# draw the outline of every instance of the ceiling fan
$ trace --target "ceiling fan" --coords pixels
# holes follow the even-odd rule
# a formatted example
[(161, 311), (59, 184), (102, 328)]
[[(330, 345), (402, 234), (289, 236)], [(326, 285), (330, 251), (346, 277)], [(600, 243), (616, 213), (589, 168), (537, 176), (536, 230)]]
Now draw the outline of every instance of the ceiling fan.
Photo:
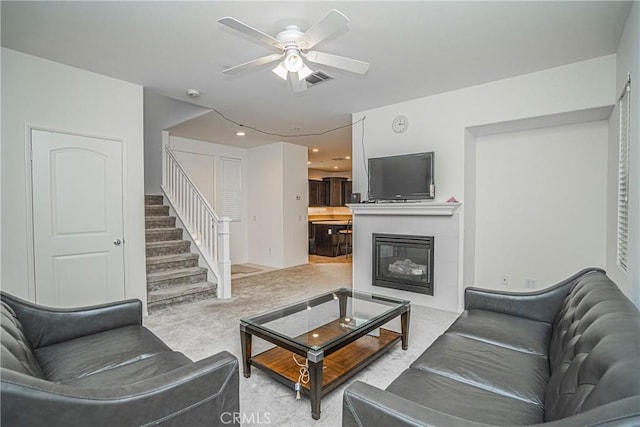
[(231, 75), (272, 62), (281, 61), (272, 71), (281, 78), (290, 82), (294, 92), (304, 91), (307, 87), (304, 79), (314, 72), (306, 65), (304, 60), (311, 62), (360, 74), (365, 74), (369, 67), (369, 63), (350, 58), (317, 51), (310, 51), (314, 46), (342, 29), (350, 20), (338, 10), (332, 9), (305, 32), (301, 31), (300, 26), (290, 25), (273, 37), (242, 22), (232, 17), (224, 17), (218, 20), (219, 23), (243, 33), (264, 44), (279, 51), (279, 53), (269, 55), (256, 59), (225, 69), (223, 73)]

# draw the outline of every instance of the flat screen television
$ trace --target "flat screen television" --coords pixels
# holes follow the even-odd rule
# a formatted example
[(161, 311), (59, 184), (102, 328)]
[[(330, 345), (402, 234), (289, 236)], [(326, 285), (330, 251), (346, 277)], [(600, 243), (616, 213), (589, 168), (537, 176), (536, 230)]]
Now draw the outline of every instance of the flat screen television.
[(434, 199), (435, 195), (434, 174), (434, 152), (419, 153), (375, 158), (368, 159), (368, 200), (373, 201), (393, 201)]

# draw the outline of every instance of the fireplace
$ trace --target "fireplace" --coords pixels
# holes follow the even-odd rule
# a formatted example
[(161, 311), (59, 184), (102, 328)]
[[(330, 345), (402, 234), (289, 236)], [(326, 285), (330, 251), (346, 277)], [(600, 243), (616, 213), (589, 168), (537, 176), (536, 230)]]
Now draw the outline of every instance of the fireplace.
[(385, 287), (430, 295), (434, 295), (433, 282), (434, 274), (433, 270), (434, 256), (434, 236), (428, 236), (386, 234), (373, 233), (373, 276), (373, 286)]

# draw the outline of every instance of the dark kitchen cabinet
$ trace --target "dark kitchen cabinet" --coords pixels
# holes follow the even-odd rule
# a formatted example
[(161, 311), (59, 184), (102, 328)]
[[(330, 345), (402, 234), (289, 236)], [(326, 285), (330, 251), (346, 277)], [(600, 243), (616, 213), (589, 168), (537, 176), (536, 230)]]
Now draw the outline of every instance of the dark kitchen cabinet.
[(344, 204), (346, 204), (350, 203), (351, 196), (352, 190), (352, 181), (345, 181), (343, 191), (343, 196)]
[(328, 187), (327, 194), (327, 206), (344, 206), (346, 201), (345, 197), (345, 185), (347, 181), (347, 178), (339, 177), (330, 177), (326, 178), (323, 178), (323, 181), (327, 183)]
[(324, 181), (309, 180), (309, 206), (312, 207), (322, 206), (326, 206), (327, 192), (327, 183)]
[(352, 182), (342, 177), (325, 177), (322, 181), (316, 180), (308, 180), (309, 207), (330, 206), (345, 206), (346, 203), (349, 203), (350, 197), (352, 190)]

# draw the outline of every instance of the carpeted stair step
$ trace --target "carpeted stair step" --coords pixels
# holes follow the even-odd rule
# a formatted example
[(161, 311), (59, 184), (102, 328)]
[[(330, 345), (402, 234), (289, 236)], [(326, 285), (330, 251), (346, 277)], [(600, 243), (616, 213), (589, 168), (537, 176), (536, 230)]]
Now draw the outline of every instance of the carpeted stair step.
[(165, 308), (172, 306), (191, 302), (216, 297), (216, 285), (210, 282), (202, 282), (184, 285), (163, 289), (151, 291), (148, 294), (147, 307), (149, 312), (153, 312)]
[(146, 256), (149, 257), (182, 253), (186, 253), (190, 252), (190, 248), (191, 242), (184, 240), (176, 240), (172, 241), (168, 241), (152, 242), (146, 243)]
[(164, 201), (163, 200), (163, 196), (161, 195), (145, 195), (145, 205), (163, 205)]
[(172, 216), (146, 216), (145, 219), (145, 229), (166, 228), (175, 228), (176, 222), (176, 217)]
[(188, 268), (155, 272), (147, 274), (147, 287), (148, 291), (155, 291), (161, 289), (182, 285), (198, 283), (207, 281), (207, 269), (199, 267), (192, 267)]
[(181, 253), (183, 254), (161, 255), (162, 256), (147, 257), (146, 262), (146, 269), (148, 274), (149, 273), (195, 267), (198, 267), (198, 255), (190, 253)]
[(183, 234), (183, 228), (157, 228), (155, 229), (151, 229), (145, 230), (145, 238), (146, 242), (170, 241), (175, 240), (182, 240)]
[(168, 216), (169, 214), (169, 206), (161, 205), (146, 205), (145, 208), (145, 216)]

